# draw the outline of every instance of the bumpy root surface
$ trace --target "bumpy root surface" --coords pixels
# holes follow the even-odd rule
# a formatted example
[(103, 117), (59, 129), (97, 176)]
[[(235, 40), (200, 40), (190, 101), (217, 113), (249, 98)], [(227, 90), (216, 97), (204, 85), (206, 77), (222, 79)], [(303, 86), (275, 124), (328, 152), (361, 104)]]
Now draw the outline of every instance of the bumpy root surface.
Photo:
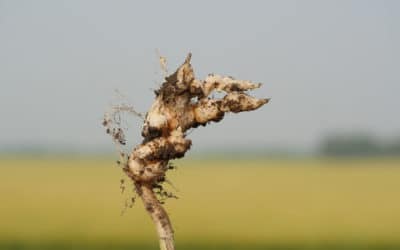
[[(155, 91), (156, 97), (154, 102), (146, 115), (142, 131), (143, 140), (141, 144), (134, 148), (128, 159), (128, 163), (124, 168), (125, 173), (132, 179), (135, 185), (137, 194), (141, 197), (146, 209), (156, 225), (160, 240), (160, 247), (164, 250), (174, 250), (173, 237), (173, 230), (167, 214), (155, 194), (153, 189), (160, 186), (165, 179), (166, 172), (169, 168), (169, 160), (183, 157), (190, 148), (192, 143), (190, 139), (186, 139), (186, 130), (200, 126), (204, 126), (211, 122), (218, 122), (222, 120), (226, 112), (231, 112), (235, 113), (257, 109), (267, 103), (269, 99), (258, 99), (248, 95), (246, 91), (259, 88), (262, 84), (211, 74), (203, 80), (196, 79), (190, 62), (192, 54), (189, 54), (184, 62), (174, 73), (167, 77), (161, 87)], [(214, 99), (209, 96), (215, 91), (226, 93), (222, 99)]]

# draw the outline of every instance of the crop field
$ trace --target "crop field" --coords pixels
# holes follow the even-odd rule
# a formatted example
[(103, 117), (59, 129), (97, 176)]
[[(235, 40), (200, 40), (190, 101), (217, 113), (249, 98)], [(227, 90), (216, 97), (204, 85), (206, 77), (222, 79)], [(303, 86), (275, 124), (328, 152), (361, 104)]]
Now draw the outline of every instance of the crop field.
[[(237, 249), (293, 249), (400, 249), (400, 159), (371, 159), (265, 159), (243, 160), (184, 160), (175, 162), (178, 168), (170, 172), (169, 179), (173, 185), (165, 186), (180, 198), (165, 201), (176, 233), (177, 249)], [(124, 177), (112, 158), (58, 157), (21, 157), (3, 156), (0, 161), (0, 249), (157, 249), (158, 245), (155, 230), (139, 199), (131, 208), (125, 204), (133, 194), (131, 185), (126, 185), (125, 191), (121, 194), (120, 179)]]

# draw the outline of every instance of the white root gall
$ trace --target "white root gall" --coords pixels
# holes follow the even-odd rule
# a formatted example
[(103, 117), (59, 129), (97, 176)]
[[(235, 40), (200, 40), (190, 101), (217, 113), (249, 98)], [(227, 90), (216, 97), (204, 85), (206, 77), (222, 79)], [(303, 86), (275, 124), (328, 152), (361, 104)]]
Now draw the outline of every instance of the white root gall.
[[(168, 216), (154, 192), (154, 188), (160, 188), (165, 180), (166, 172), (170, 169), (168, 161), (183, 157), (191, 146), (191, 140), (186, 138), (186, 131), (200, 125), (204, 126), (211, 122), (218, 122), (222, 120), (226, 111), (235, 113), (254, 110), (259, 108), (268, 102), (268, 99), (259, 99), (251, 96), (244, 92), (254, 89), (259, 88), (262, 84), (216, 75), (209, 75), (204, 81), (196, 79), (190, 62), (191, 54), (189, 54), (183, 64), (172, 74), (166, 77), (165, 81), (159, 89), (155, 91), (157, 97), (146, 115), (142, 131), (143, 141), (131, 153), (127, 164), (124, 169), (125, 173), (131, 178), (135, 185), (137, 194), (141, 197), (147, 211), (155, 223), (160, 239), (160, 246), (162, 250), (174, 250), (173, 237), (173, 230)], [(210, 97), (212, 91), (225, 92), (225, 96), (220, 99), (214, 99)]]

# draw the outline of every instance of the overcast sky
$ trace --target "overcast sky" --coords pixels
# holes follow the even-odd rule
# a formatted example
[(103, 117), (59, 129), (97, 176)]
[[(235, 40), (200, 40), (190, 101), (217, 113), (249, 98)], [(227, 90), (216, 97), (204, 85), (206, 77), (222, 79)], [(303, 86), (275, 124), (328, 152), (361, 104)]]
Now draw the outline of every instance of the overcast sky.
[[(152, 89), (157, 88), (161, 78), (156, 49), (167, 57), (170, 72), (179, 65), (190, 50), (193, 54), (192, 63), (198, 77), (202, 78), (212, 72), (264, 83), (263, 87), (254, 94), (259, 97), (272, 97), (271, 102), (258, 111), (227, 116), (223, 122), (194, 131), (190, 136), (194, 142), (194, 149), (228, 145), (249, 146), (277, 145), (304, 148), (312, 148), (324, 134), (334, 131), (365, 131), (386, 137), (400, 134), (400, 1), (184, 1), (0, 1), (0, 144), (3, 148), (18, 145), (40, 145), (74, 147), (82, 149), (94, 149), (107, 147), (111, 144), (101, 125), (102, 115), (113, 99), (115, 88), (127, 95), (129, 102), (142, 112), (147, 110), (153, 99)], [(132, 131), (139, 139), (139, 120), (133, 120)]]

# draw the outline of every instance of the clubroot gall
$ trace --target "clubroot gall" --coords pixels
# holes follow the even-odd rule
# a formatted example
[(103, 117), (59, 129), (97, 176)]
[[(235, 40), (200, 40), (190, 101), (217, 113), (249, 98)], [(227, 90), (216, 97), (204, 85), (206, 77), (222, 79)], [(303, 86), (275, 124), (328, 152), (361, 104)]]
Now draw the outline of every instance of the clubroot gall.
[[(161, 250), (174, 250), (173, 228), (167, 213), (162, 205), (165, 198), (176, 197), (171, 193), (164, 190), (163, 185), (166, 181), (166, 172), (174, 166), (170, 164), (170, 160), (182, 158), (192, 145), (191, 139), (186, 138), (188, 129), (205, 126), (211, 122), (220, 122), (227, 112), (237, 113), (257, 109), (267, 103), (269, 99), (258, 99), (248, 95), (246, 91), (259, 88), (262, 84), (211, 74), (203, 80), (196, 79), (190, 62), (191, 54), (189, 53), (184, 62), (174, 73), (166, 77), (160, 88), (155, 91), (155, 100), (144, 118), (142, 132), (143, 141), (140, 145), (136, 146), (128, 156), (120, 149), (126, 142), (125, 134), (119, 123), (118, 113), (122, 111), (132, 112), (140, 116), (136, 111), (127, 106), (114, 108), (111, 113), (106, 113), (103, 124), (119, 148), (120, 157), (119, 163), (127, 176), (131, 179), (136, 193), (142, 200), (145, 208), (155, 224), (159, 237)], [(225, 96), (219, 100), (209, 96), (214, 92), (225, 92)]]

